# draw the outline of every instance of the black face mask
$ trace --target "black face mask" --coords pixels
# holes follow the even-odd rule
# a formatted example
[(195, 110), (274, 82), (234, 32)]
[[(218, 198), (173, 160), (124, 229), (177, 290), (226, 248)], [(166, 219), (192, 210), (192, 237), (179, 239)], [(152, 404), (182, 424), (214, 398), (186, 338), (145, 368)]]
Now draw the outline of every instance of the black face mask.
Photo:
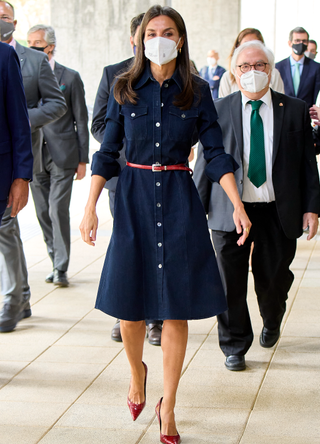
[(303, 43), (298, 43), (300, 44), (292, 44), (292, 49), (295, 54), (300, 56), (300, 55), (304, 54), (304, 53), (307, 49), (307, 45)]
[(14, 31), (14, 24), (11, 22), (7, 22), (3, 20), (0, 19), (0, 25), (1, 37), (1, 41), (8, 41), (11, 37)]
[(42, 47), (30, 46), (29, 48), (39, 51), (44, 52), (44, 50), (50, 45), (45, 46), (47, 47)]

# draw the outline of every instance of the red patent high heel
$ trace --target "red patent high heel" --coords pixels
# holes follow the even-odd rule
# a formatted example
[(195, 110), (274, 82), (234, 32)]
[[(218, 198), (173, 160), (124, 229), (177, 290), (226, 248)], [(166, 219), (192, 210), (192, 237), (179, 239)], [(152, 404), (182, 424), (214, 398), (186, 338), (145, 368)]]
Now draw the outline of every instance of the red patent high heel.
[[(148, 368), (147, 370), (147, 365), (143, 362), (141, 363), (143, 364), (145, 371), (144, 391), (145, 398), (144, 402), (139, 404), (136, 404), (131, 401), (130, 402), (129, 396), (128, 394), (127, 400), (127, 404), (129, 408), (133, 421), (135, 421), (141, 413), (144, 408), (146, 404), (146, 388), (147, 374)], [(130, 392), (130, 387), (129, 390)]]
[(155, 409), (156, 415), (157, 415), (160, 427), (160, 442), (164, 444), (179, 444), (181, 443), (181, 439), (179, 433), (176, 435), (171, 436), (162, 434), (161, 429), (161, 418), (160, 413), (161, 405), (163, 398), (161, 398), (158, 403)]

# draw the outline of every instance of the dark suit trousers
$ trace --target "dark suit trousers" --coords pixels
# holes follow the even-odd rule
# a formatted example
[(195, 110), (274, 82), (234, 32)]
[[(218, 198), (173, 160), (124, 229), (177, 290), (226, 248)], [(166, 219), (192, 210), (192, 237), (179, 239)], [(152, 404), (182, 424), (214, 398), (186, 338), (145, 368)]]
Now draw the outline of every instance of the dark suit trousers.
[(245, 204), (245, 208), (252, 223), (250, 234), (244, 245), (239, 247), (236, 242), (239, 237), (236, 231), (232, 232), (212, 231), (212, 238), (216, 252), (219, 268), (226, 293), (228, 305), (228, 311), (218, 316), (218, 329), (220, 346), (225, 355), (245, 355), (253, 341), (253, 333), (247, 303), (247, 286), (251, 243), (254, 242), (254, 247), (252, 255), (252, 270), (257, 298), (260, 312), (265, 327), (272, 330), (279, 328), (286, 309), (286, 302), (294, 277), (289, 267), (295, 255), (296, 247), (296, 240), (288, 239), (283, 232), (279, 219), (275, 203), (263, 204)]
[(53, 263), (53, 267), (61, 271), (67, 271), (69, 262), (70, 252), (70, 223), (69, 210), (73, 181), (73, 177), (75, 173), (75, 168), (63, 169), (58, 167), (53, 161), (46, 145), (44, 143), (43, 148), (43, 160), (44, 168), (42, 172), (34, 175), (31, 188), (36, 210), (38, 220), (42, 230), (48, 253)]

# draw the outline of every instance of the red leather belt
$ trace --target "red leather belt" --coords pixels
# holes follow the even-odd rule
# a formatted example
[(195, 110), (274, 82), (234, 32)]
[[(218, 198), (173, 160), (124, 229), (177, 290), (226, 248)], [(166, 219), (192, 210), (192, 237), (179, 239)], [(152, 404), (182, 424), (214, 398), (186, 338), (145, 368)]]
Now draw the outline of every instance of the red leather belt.
[(189, 171), (192, 175), (193, 173), (192, 169), (187, 167), (183, 164), (171, 165), (162, 165), (158, 163), (151, 165), (143, 165), (126, 162), (127, 166), (133, 167), (134, 168), (151, 170), (154, 172), (158, 172), (176, 170)]

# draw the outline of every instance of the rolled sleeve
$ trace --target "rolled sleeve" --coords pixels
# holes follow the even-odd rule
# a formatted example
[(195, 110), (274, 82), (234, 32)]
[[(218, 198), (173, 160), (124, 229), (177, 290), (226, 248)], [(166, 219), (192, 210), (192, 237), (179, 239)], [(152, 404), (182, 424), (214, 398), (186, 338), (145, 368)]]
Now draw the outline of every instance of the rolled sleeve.
[(231, 155), (225, 153), (223, 145), (221, 129), (217, 121), (218, 119), (218, 115), (214, 104), (212, 100), (210, 90), (208, 85), (206, 85), (202, 92), (200, 117), (198, 125), (199, 138), (203, 146), (203, 154), (207, 164), (205, 171), (207, 176), (211, 182), (219, 182), (222, 176), (230, 172), (234, 173), (239, 167)]
[(120, 113), (120, 106), (114, 98), (112, 89), (109, 100), (106, 121), (106, 128), (102, 144), (100, 150), (94, 154), (92, 162), (92, 175), (98, 175), (103, 177), (108, 180), (119, 175), (121, 170), (121, 168), (117, 160), (119, 157), (119, 152), (123, 146), (124, 130), (123, 123), (123, 119)]

